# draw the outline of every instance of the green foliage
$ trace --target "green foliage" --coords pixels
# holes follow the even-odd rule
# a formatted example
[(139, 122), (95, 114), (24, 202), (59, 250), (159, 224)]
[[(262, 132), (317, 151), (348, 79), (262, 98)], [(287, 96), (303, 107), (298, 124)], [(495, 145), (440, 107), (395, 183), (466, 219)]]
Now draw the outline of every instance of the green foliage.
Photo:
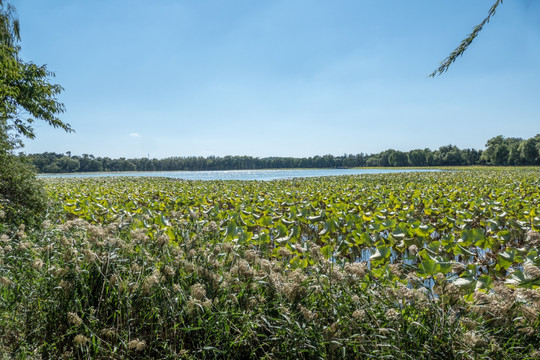
[(49, 77), (53, 76), (45, 67), (22, 61), (19, 55), (20, 49), (18, 45), (19, 37), (19, 23), (15, 15), (15, 9), (5, 1), (0, 1), (0, 206), (4, 214), (2, 221), (10, 224), (33, 223), (45, 207), (45, 193), (36, 179), (31, 165), (11, 154), (13, 150), (22, 145), (21, 137), (34, 138), (35, 134), (32, 125), (36, 120), (40, 120), (54, 127), (58, 127), (71, 132), (70, 126), (64, 123), (56, 116), (64, 110), (63, 105), (56, 100), (56, 96), (61, 92), (62, 88), (58, 85), (49, 83)]
[(9, 154), (5, 154), (0, 153), (0, 209), (3, 209), (4, 217), (0, 222), (12, 225), (17, 226), (23, 223), (29, 225), (41, 222), (40, 218), (46, 208), (47, 200), (46, 194), (41, 184), (35, 177), (35, 173), (33, 167), (29, 164), (25, 163), (20, 159)]
[[(0, 5), (0, 75), (0, 132), (13, 148), (22, 144), (19, 136), (31, 138), (36, 137), (31, 124), (37, 120), (41, 120), (54, 127), (58, 127), (68, 131), (72, 131), (71, 127), (56, 116), (64, 111), (64, 106), (55, 99), (62, 90), (61, 86), (49, 83), (49, 77), (55, 75), (48, 71), (45, 66), (38, 66), (32, 63), (25, 62), (19, 57), (20, 47), (16, 44), (19, 39), (18, 21), (14, 15), (14, 10), (12, 6), (2, 1)], [(5, 136), (10, 132), (10, 137)]]

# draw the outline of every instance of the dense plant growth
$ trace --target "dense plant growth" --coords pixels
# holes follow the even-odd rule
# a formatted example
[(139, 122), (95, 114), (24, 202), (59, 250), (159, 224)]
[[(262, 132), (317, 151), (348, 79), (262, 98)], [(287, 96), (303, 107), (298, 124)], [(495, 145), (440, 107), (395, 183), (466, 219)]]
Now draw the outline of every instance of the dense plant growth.
[(260, 182), (248, 181), (179, 181), (168, 179), (49, 179), (46, 186), (56, 206), (39, 230), (21, 229), (1, 236), (0, 279), (0, 352), (21, 357), (199, 358), (336, 359), (342, 358), (479, 359), (531, 359), (539, 356), (540, 292), (540, 217), (540, 184), (538, 169), (376, 175)]

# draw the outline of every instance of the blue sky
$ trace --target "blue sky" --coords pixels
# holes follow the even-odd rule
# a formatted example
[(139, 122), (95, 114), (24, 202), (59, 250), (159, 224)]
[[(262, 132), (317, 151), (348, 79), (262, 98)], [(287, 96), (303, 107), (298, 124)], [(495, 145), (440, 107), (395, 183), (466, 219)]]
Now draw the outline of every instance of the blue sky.
[(222, 156), (226, 155), (277, 156), (305, 156), (352, 153), (375, 153), (391, 148), (405, 151), (428, 147), (434, 149), (444, 145), (482, 149), (489, 138), (499, 135), (528, 138), (540, 132), (540, 3), (529, 0), (505, 1), (468, 51), (443, 75), (433, 79), (426, 77), (487, 14), (493, 0), (418, 1), (388, 0), (242, 0), (236, 1), (200, 0), (13, 0), (21, 22), (23, 59), (42, 65), (57, 74), (53, 81), (65, 87), (60, 99), (67, 108), (61, 118), (76, 130), (71, 135), (38, 123), (36, 140), (27, 140), (23, 151), (30, 153), (50, 151), (116, 157)]

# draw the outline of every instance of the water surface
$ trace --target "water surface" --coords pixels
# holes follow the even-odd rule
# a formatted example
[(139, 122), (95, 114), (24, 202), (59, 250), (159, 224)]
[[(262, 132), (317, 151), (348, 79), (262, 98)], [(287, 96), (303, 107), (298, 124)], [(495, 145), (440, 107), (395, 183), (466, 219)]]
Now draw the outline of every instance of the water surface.
[(129, 177), (164, 177), (177, 179), (194, 180), (260, 180), (264, 181), (305, 177), (337, 176), (344, 175), (376, 174), (437, 171), (441, 171), (432, 169), (280, 169), (276, 170), (270, 169), (268, 170), (235, 170), (213, 171), (173, 171), (151, 172), (122, 172), (100, 173), (82, 173), (60, 174), (42, 174), (38, 176), (46, 178), (53, 177), (69, 178), (114, 177), (126, 176)]

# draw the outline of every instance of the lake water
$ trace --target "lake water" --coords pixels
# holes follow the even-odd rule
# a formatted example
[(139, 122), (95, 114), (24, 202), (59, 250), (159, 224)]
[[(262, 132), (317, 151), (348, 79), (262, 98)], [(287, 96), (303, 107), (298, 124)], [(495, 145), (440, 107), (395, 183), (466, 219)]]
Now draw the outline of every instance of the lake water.
[(260, 180), (264, 181), (305, 177), (337, 176), (342, 175), (381, 174), (392, 173), (396, 173), (436, 171), (441, 170), (427, 169), (280, 169), (278, 170), (238, 170), (216, 171), (177, 171), (155, 172), (129, 172), (107, 173), (84, 173), (62, 174), (43, 174), (38, 176), (43, 178), (56, 177), (66, 178), (117, 177), (123, 176), (130, 177), (164, 177), (177, 179), (194, 180)]

